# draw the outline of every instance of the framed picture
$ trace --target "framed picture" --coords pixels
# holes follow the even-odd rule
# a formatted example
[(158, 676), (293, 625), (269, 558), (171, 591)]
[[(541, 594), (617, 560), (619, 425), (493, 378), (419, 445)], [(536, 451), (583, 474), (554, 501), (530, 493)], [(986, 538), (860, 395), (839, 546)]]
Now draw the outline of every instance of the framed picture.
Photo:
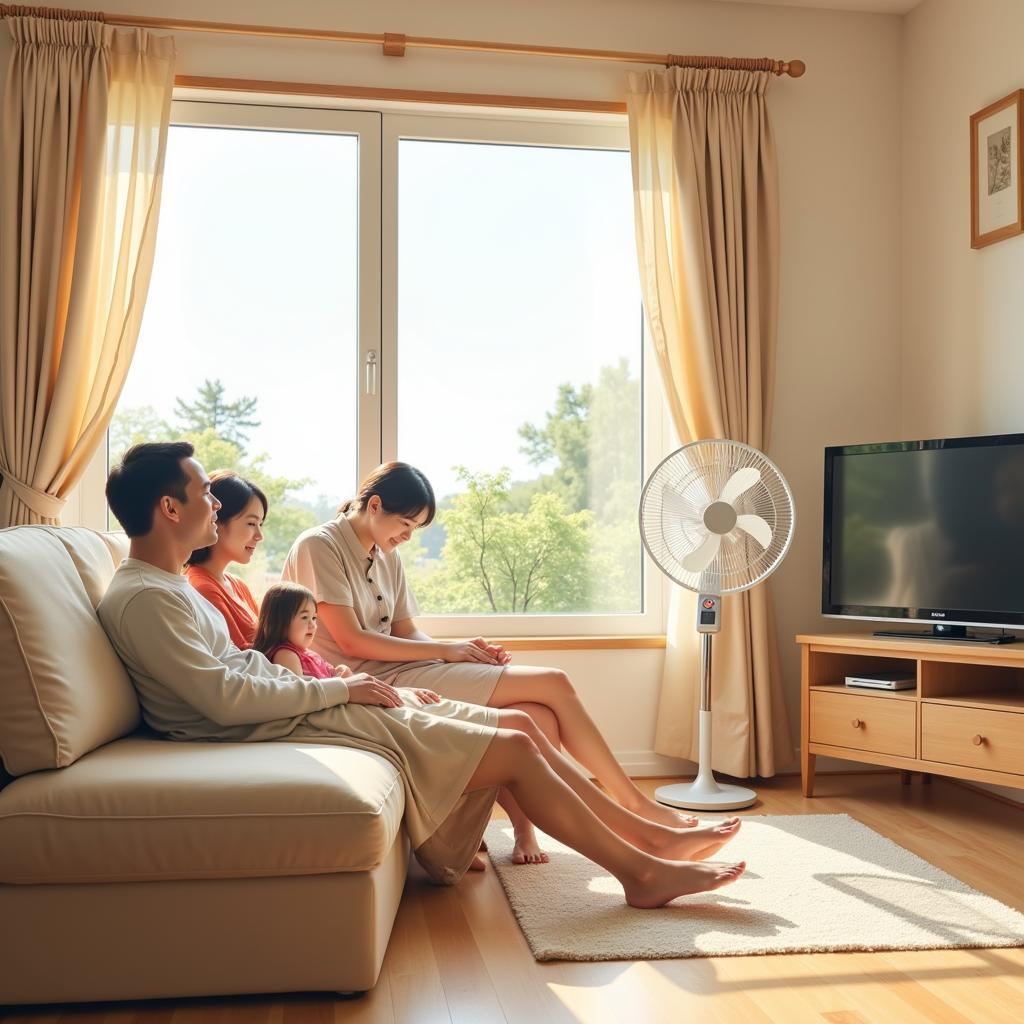
[(1024, 112), (1024, 90), (1018, 90), (970, 117), (971, 143), (971, 247), (978, 248), (1024, 232), (1024, 181), (1021, 143)]

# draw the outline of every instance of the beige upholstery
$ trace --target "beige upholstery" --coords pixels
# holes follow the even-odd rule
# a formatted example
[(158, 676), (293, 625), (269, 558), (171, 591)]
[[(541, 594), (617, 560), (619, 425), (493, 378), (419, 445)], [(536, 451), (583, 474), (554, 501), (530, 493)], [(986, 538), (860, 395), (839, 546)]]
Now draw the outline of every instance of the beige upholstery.
[[(409, 846), (403, 838), (392, 847), (386, 860), (372, 871), (256, 879), (51, 886), (0, 886), (0, 1004), (173, 997), (297, 991), (359, 991), (371, 988), (377, 979), (405, 881)], [(300, 1005), (295, 1020), (307, 1020)]]
[(100, 534), (87, 528), (69, 528), (53, 529), (52, 533), (61, 543), (74, 563), (94, 610), (98, 605), (109, 584), (114, 572), (122, 560), (128, 556), (129, 539), (122, 533), (112, 533)]
[(89, 591), (69, 550), (73, 548), (94, 593), (105, 573), (113, 573), (113, 562), (97, 534), (83, 530), (62, 531), (52, 527), (18, 527), (0, 530), (0, 689), (0, 757), (11, 775), (67, 766), (86, 753), (133, 730), (139, 723), (139, 707), (129, 678), (97, 620)]
[(13, 778), (0, 791), (0, 1004), (186, 996), (307, 990), (364, 991), (376, 982), (403, 887), (408, 859), (402, 784), (394, 767), (372, 753), (328, 745), (281, 742), (236, 744), (176, 743), (134, 731), (140, 718), (134, 691), (93, 610), (128, 547), (125, 537), (76, 529), (31, 526), (0, 530), (0, 757)]
[(382, 861), (400, 829), (404, 801), (402, 785), (393, 767), (374, 753), (333, 746), (283, 743), (183, 743), (133, 737), (89, 753), (70, 768), (18, 778), (0, 794), (0, 882), (24, 884), (218, 878), (326, 873), (369, 869)]

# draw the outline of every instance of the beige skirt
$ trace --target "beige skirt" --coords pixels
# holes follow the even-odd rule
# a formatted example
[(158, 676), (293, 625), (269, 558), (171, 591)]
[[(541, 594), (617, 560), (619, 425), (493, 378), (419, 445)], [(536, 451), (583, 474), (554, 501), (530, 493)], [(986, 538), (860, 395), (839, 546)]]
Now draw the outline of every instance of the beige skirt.
[(431, 689), (445, 699), (481, 706), (487, 706), (505, 666), (463, 662), (451, 663), (435, 660), (426, 661), (398, 662), (367, 661), (360, 664), (359, 671), (365, 672), (391, 684), (396, 687), (411, 687)]
[(497, 712), (493, 709), (447, 700), (421, 707), (411, 694), (403, 693), (404, 707), (390, 708), (353, 704), (341, 705), (303, 716), (287, 734), (268, 738), (285, 740), (306, 739), (372, 751), (388, 759), (400, 773), (405, 793), (404, 823), (418, 859), (435, 882), (452, 885), (463, 876), (480, 844), (497, 792), (494, 787), (462, 795), (496, 733)]

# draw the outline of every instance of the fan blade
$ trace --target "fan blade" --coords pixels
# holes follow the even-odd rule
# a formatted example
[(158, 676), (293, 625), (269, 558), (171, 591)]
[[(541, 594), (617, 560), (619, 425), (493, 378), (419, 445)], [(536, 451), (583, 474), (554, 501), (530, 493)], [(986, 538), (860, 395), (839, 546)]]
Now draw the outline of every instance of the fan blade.
[(670, 486), (665, 486), (662, 491), (662, 500), (664, 509), (678, 516), (689, 524), (702, 524), (700, 510), (694, 507), (693, 502), (682, 495), (674, 488)]
[(765, 549), (769, 547), (773, 535), (772, 530), (768, 523), (760, 516), (748, 514), (737, 515), (736, 526), (750, 535)]
[(682, 567), (690, 572), (698, 573), (707, 568), (718, 554), (721, 542), (721, 536), (717, 534), (709, 534), (701, 545), (681, 560)]
[(732, 505), (738, 497), (761, 479), (761, 472), (756, 467), (745, 467), (735, 472), (726, 483), (723, 488), (718, 500)]

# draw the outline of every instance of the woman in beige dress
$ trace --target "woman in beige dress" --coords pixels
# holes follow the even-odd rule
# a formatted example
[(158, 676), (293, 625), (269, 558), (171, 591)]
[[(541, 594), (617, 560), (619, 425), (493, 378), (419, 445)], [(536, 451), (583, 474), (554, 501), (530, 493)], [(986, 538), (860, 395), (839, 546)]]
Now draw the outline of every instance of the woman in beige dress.
[[(647, 820), (675, 827), (696, 825), (696, 819), (660, 805), (646, 797), (625, 774), (580, 700), (568, 676), (562, 670), (510, 665), (510, 655), (502, 648), (479, 637), (468, 641), (437, 641), (421, 631), (414, 620), (419, 610), (407, 584), (397, 547), (411, 538), (414, 529), (430, 524), (437, 510), (432, 486), (423, 474), (405, 463), (393, 462), (381, 466), (362, 482), (357, 496), (343, 505), (334, 520), (303, 532), (289, 550), (282, 577), (308, 587), (316, 596), (321, 627), (312, 648), (332, 665), (344, 663), (355, 672), (364, 672), (397, 686), (431, 689), (448, 699), (501, 709), (515, 708), (526, 712), (555, 747), (562, 746), (594, 775), (621, 805)], [(515, 831), (514, 861), (521, 864), (545, 862), (530, 822), (508, 792), (498, 799), (508, 812)]]

